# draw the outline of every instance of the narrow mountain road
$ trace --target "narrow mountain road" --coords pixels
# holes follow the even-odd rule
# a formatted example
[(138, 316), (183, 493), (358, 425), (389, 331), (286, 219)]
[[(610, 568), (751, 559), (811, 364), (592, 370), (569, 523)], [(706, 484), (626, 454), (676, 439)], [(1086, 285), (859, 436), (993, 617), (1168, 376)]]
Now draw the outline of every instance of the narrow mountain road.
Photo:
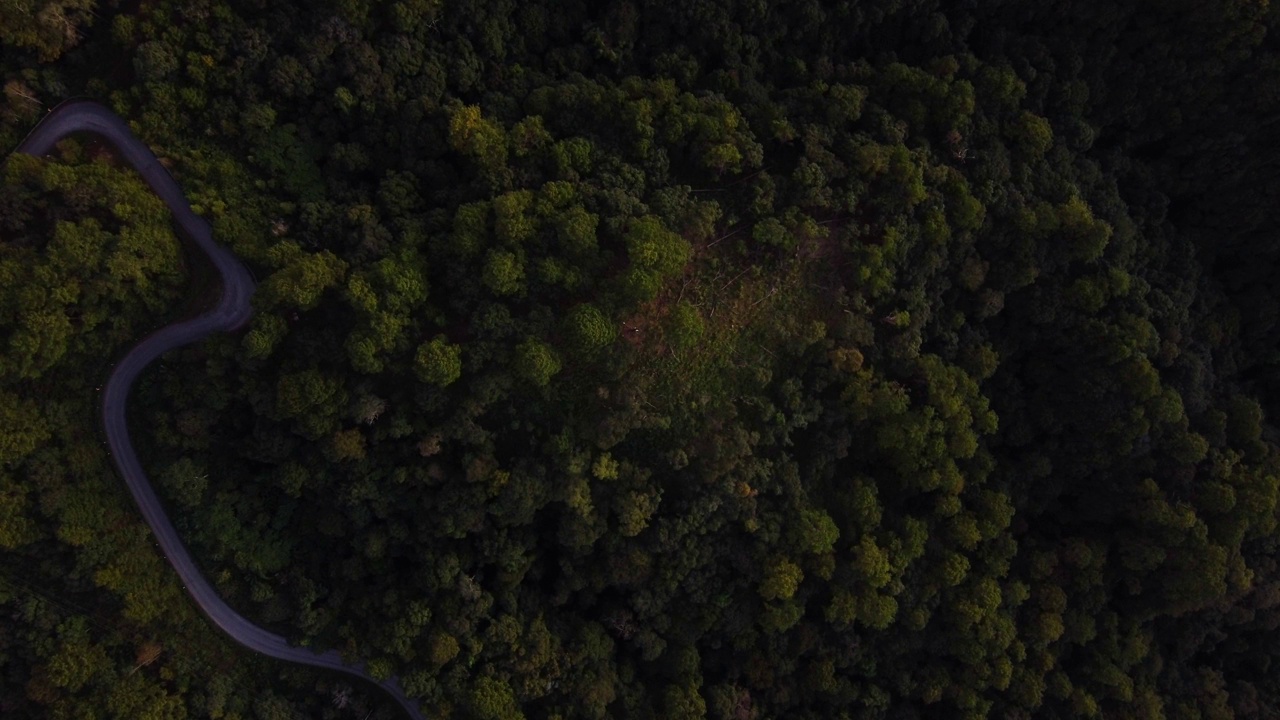
[(148, 147), (133, 134), (124, 120), (102, 105), (85, 99), (63, 102), (37, 125), (15, 151), (39, 157), (48, 153), (59, 140), (75, 132), (93, 133), (112, 145), (120, 159), (132, 166), (170, 210), (183, 240), (196, 245), (211, 260), (221, 278), (223, 290), (218, 305), (199, 316), (169, 325), (143, 339), (115, 366), (106, 383), (102, 394), (102, 421), (113, 460), (167, 559), (200, 609), (220, 629), (245, 647), (276, 659), (339, 671), (373, 682), (390, 694), (414, 720), (424, 720), (417, 704), (405, 695), (396, 677), (376, 682), (362, 665), (347, 665), (335, 649), (321, 652), (290, 645), (286, 639), (257, 626), (230, 608), (208, 583), (180, 539), (139, 462), (129, 436), (126, 415), (129, 392), (143, 369), (165, 352), (203, 339), (214, 333), (230, 331), (243, 327), (252, 315), (250, 300), (256, 286), (248, 271), (234, 254), (214, 242), (210, 225), (194, 213), (183, 192)]

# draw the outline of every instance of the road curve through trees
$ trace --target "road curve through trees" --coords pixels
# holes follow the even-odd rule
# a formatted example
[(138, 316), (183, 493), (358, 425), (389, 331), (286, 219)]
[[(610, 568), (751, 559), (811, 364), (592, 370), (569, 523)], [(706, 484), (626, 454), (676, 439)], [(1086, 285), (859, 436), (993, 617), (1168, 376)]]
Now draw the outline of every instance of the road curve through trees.
[(344, 662), (337, 650), (317, 651), (292, 645), (285, 639), (253, 624), (228, 606), (203, 577), (164, 510), (139, 461), (130, 440), (126, 418), (127, 401), (132, 385), (145, 367), (168, 351), (203, 339), (216, 332), (242, 328), (252, 315), (250, 301), (255, 285), (248, 271), (234, 254), (214, 242), (210, 225), (194, 213), (181, 189), (151, 151), (132, 132), (124, 120), (100, 104), (85, 100), (70, 100), (53, 109), (29, 134), (15, 151), (39, 157), (48, 153), (58, 141), (72, 133), (87, 132), (101, 137), (115, 148), (119, 158), (133, 167), (170, 210), (183, 240), (196, 245), (211, 261), (222, 279), (222, 295), (216, 306), (198, 316), (163, 327), (136, 344), (112, 370), (102, 394), (102, 420), (112, 458), (164, 554), (201, 611), (222, 631), (249, 649), (277, 659), (338, 671), (373, 682), (390, 694), (413, 720), (424, 720), (416, 702), (408, 698), (395, 677), (380, 682), (371, 677), (363, 664), (353, 665)]

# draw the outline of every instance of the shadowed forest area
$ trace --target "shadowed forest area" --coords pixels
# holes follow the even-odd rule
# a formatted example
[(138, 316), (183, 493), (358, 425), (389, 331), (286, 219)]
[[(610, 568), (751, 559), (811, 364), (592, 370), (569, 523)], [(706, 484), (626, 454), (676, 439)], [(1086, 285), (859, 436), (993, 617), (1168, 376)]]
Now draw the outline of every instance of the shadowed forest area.
[(172, 353), (143, 376), (130, 407), (135, 443), (168, 511), (214, 585), (237, 611), (296, 642), (366, 660), (375, 677), (395, 675), (431, 718), (532, 719), (1074, 718), (1212, 720), (1280, 717), (1280, 566), (1276, 557), (1280, 462), (1280, 244), (1280, 10), (1264, 0), (1080, 1), (556, 0), (0, 0), (0, 554), (0, 714), (7, 718), (274, 719), (398, 717), (375, 688), (253, 657), (205, 623), (164, 561), (102, 447), (97, 391), (115, 359), (142, 336), (210, 302), (210, 271), (180, 245), (163, 204), (95, 141), (66, 140), (54, 159), (7, 155), (52, 105), (70, 97), (95, 97), (129, 120), (260, 283), (251, 326)]

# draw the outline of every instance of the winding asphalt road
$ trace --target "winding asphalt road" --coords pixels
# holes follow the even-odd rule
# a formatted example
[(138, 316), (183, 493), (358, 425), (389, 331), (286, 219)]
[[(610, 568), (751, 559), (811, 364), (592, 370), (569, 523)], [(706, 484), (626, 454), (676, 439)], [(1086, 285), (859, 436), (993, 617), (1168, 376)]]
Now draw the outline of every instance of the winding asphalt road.
[(99, 136), (114, 146), (119, 158), (134, 168), (169, 209), (184, 240), (195, 244), (213, 263), (221, 277), (223, 291), (217, 306), (201, 315), (163, 327), (134, 346), (114, 368), (107, 381), (102, 395), (102, 421), (113, 460), (167, 559), (198, 606), (218, 628), (247, 648), (277, 659), (343, 672), (375, 683), (392, 696), (413, 720), (424, 720), (416, 702), (407, 697), (395, 677), (379, 682), (370, 677), (364, 665), (347, 665), (335, 649), (321, 652), (291, 645), (285, 639), (253, 624), (228, 606), (203, 577), (166, 514), (137, 457), (129, 436), (125, 413), (130, 389), (144, 368), (167, 351), (204, 339), (215, 332), (236, 330), (244, 326), (252, 315), (250, 301), (255, 285), (248, 271), (234, 254), (214, 242), (210, 225), (194, 213), (181, 189), (151, 151), (131, 131), (125, 121), (104, 106), (88, 100), (70, 100), (53, 109), (31, 132), (15, 151), (39, 157), (49, 152), (59, 140), (75, 132), (88, 132)]

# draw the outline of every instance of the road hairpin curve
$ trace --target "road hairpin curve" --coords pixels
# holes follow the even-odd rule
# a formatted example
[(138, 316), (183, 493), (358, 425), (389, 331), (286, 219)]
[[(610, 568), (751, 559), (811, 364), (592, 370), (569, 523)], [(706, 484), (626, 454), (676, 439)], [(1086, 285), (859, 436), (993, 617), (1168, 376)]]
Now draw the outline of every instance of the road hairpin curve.
[(168, 517), (138, 459), (130, 439), (126, 419), (127, 401), (131, 388), (143, 369), (170, 350), (202, 340), (216, 332), (230, 332), (244, 327), (252, 315), (250, 300), (256, 286), (246, 266), (229, 250), (213, 241), (211, 225), (195, 214), (180, 187), (148, 147), (135, 136), (122, 118), (97, 102), (76, 99), (60, 104), (43, 118), (14, 151), (38, 157), (47, 154), (58, 141), (73, 133), (86, 132), (99, 136), (114, 148), (118, 157), (132, 167), (170, 210), (183, 241), (193, 244), (211, 260), (220, 277), (223, 292), (216, 306), (197, 316), (162, 327), (134, 345), (112, 371), (103, 387), (101, 413), (110, 455), (167, 560), (198, 607), (222, 631), (242, 645), (268, 657), (345, 673), (374, 683), (391, 695), (413, 720), (424, 720), (417, 703), (407, 697), (395, 676), (379, 682), (369, 674), (364, 664), (347, 664), (336, 650), (317, 651), (290, 644), (285, 638), (257, 626), (233, 610), (202, 575)]

